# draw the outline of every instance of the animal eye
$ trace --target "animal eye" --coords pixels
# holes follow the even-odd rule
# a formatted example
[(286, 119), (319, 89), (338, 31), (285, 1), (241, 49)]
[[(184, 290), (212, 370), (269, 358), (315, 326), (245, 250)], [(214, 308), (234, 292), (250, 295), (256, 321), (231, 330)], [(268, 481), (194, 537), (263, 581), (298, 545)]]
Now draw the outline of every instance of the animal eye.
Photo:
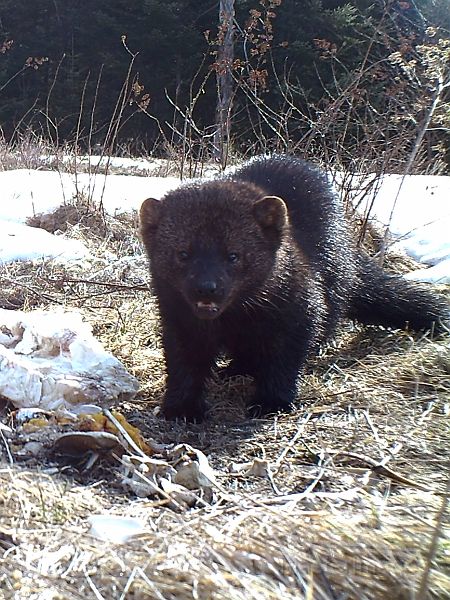
[(228, 254), (228, 261), (231, 263), (236, 263), (238, 262), (240, 257), (239, 256), (237, 253), (232, 252)]
[(187, 251), (183, 250), (179, 251), (178, 250), (177, 255), (178, 259), (182, 262), (186, 262), (187, 261), (189, 257), (189, 253)]

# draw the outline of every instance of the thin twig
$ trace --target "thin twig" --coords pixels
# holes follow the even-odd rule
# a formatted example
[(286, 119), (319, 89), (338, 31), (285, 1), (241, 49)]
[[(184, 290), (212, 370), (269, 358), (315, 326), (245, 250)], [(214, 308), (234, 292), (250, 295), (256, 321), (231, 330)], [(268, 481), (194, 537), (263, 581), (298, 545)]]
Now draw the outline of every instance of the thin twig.
[(142, 285), (138, 284), (134, 285), (130, 285), (122, 284), (114, 282), (105, 282), (97, 280), (93, 280), (62, 277), (64, 278), (54, 278), (48, 277), (43, 279), (48, 282), (53, 284), (70, 283), (81, 283), (89, 285), (95, 285), (107, 287), (127, 290), (131, 290), (150, 291), (150, 285)]
[(288, 443), (283, 449), (278, 458), (275, 462), (274, 466), (275, 474), (277, 474), (280, 468), (283, 461), (288, 453), (293, 447), (299, 438), (303, 433), (306, 425), (311, 418), (312, 413), (307, 413), (299, 424), (296, 433)]
[(439, 492), (436, 492), (429, 487), (420, 484), (393, 471), (384, 464), (389, 457), (385, 457), (382, 461), (377, 461), (367, 456), (357, 453), (337, 450), (337, 451), (327, 452), (335, 457), (339, 455), (346, 456), (365, 463), (369, 465), (374, 472), (387, 477), (396, 482), (428, 492), (439, 494)]
[(417, 600), (425, 600), (428, 596), (428, 588), (429, 578), (432, 566), (432, 563), (435, 557), (439, 538), (442, 532), (445, 513), (448, 505), (448, 500), (450, 493), (450, 477), (448, 477), (445, 491), (443, 495), (442, 502), (437, 517), (429, 549), (426, 558), (426, 563), (424, 571), (423, 571), (417, 596)]
[(12, 465), (14, 462), (14, 460), (10, 450), (8, 442), (4, 434), (4, 429), (5, 427), (8, 431), (10, 429), (8, 428), (0, 422), (0, 436), (2, 440), (8, 456), (9, 463)]
[[(144, 452), (139, 447), (126, 430), (114, 415), (108, 409), (104, 408), (103, 413), (113, 424), (117, 428), (119, 435), (125, 439), (126, 444), (130, 446), (133, 450), (137, 454), (143, 458), (148, 458), (148, 455)], [(163, 451), (166, 447), (162, 445), (159, 445), (152, 440), (146, 440), (147, 445), (156, 453)]]

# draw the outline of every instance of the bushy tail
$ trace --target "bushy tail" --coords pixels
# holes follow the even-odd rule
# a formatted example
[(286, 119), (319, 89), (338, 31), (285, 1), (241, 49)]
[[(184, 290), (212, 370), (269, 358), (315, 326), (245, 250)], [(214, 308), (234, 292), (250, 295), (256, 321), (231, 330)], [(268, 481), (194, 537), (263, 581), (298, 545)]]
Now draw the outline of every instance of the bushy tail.
[(420, 330), (433, 328), (438, 331), (443, 329), (444, 322), (448, 322), (450, 318), (450, 304), (423, 285), (410, 282), (402, 277), (388, 274), (372, 260), (367, 256), (360, 254), (359, 259), (358, 280), (354, 290), (349, 313), (350, 317), (367, 324), (378, 324), (395, 328), (404, 328), (409, 327), (414, 330)]

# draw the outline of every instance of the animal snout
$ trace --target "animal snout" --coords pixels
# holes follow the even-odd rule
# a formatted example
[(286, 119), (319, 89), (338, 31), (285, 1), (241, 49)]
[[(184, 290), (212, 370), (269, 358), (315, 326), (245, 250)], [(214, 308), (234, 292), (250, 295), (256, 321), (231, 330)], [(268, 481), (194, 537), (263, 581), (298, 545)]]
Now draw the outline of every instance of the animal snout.
[(218, 285), (216, 281), (211, 279), (208, 279), (197, 282), (196, 289), (198, 295), (204, 298), (213, 298), (217, 296), (219, 289)]

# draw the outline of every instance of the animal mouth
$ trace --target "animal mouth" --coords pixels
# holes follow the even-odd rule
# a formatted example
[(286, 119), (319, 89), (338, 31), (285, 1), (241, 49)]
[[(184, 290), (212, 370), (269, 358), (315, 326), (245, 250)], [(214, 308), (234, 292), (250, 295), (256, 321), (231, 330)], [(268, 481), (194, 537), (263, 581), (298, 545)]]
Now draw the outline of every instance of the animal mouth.
[(213, 319), (219, 315), (221, 311), (220, 305), (215, 302), (203, 300), (198, 300), (195, 304), (196, 313), (199, 318), (208, 319)]

